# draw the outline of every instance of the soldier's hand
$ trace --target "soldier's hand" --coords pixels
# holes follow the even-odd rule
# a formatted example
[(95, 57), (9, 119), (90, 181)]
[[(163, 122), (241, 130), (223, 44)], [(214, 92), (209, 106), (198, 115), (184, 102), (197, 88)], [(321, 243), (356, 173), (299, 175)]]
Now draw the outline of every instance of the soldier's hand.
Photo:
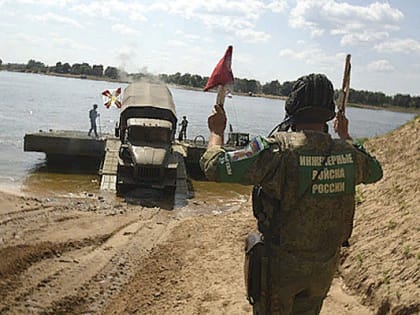
[(334, 131), (339, 135), (340, 139), (347, 140), (352, 140), (352, 139), (348, 132), (348, 120), (345, 116), (343, 112), (339, 111), (338, 110), (336, 117), (334, 121)]
[(219, 105), (215, 105), (213, 110), (211, 114), (208, 118), (208, 125), (210, 132), (217, 134), (222, 136), (226, 127), (226, 120), (227, 122), (226, 114), (223, 108)]

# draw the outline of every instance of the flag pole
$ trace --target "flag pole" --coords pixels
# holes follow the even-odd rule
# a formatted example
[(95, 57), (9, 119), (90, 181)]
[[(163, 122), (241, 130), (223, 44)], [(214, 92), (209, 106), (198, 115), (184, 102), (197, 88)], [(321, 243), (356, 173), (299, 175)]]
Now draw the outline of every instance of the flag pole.
[(350, 80), (351, 64), (350, 59), (351, 61), (351, 56), (349, 53), (346, 57), (345, 61), (344, 76), (343, 74), (342, 88), (339, 95), (339, 99), (337, 105), (338, 111), (343, 113), (344, 114), (346, 106), (347, 105), (350, 91)]
[(216, 100), (216, 104), (222, 107), (222, 108), (224, 107), (225, 97), (226, 90), (224, 85), (219, 85), (218, 88)]
[(100, 137), (102, 137), (101, 124), (100, 115), (98, 115), (99, 129), (99, 133)]

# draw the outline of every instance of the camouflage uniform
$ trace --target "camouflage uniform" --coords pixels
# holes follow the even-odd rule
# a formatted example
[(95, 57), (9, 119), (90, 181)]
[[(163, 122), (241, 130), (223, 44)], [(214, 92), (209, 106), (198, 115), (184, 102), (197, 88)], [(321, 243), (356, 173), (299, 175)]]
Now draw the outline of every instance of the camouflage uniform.
[(322, 132), (305, 130), (298, 132), (278, 132), (269, 138), (257, 137), (246, 147), (237, 151), (227, 152), (220, 146), (214, 146), (207, 150), (200, 161), (201, 166), (209, 180), (224, 182), (235, 182), (247, 185), (261, 185), (264, 194), (262, 199), (264, 213), (257, 215), (259, 230), (264, 233), (269, 224), (273, 226), (269, 265), (270, 274), (269, 281), (269, 314), (318, 314), (331, 283), (338, 261), (341, 244), (351, 236), (355, 205), (355, 185), (362, 183), (372, 183), (382, 178), (382, 171), (379, 162), (365, 151), (361, 145), (353, 145), (344, 140), (332, 139), (330, 135)]

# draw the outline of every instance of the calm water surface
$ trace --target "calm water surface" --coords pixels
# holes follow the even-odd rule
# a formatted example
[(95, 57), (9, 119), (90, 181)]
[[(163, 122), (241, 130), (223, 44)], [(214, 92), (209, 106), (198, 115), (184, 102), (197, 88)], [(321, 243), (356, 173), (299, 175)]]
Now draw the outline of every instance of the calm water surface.
[[(33, 74), (14, 73), (2, 71), (0, 77), (0, 187), (18, 187), (25, 191), (36, 192), (51, 192), (59, 194), (76, 193), (98, 190), (98, 176), (94, 174), (65, 174), (49, 169), (45, 165), (45, 157), (43, 153), (23, 152), (23, 139), (25, 134), (39, 130), (60, 129), (89, 130), (88, 112), (94, 103), (99, 103), (100, 121), (98, 131), (112, 133), (120, 111), (115, 107), (108, 109), (101, 105), (103, 103), (101, 93), (105, 89), (125, 88), (126, 84), (66, 78)], [(278, 100), (240, 96), (235, 96), (231, 99), (226, 99), (226, 107), (229, 121), (235, 131), (245, 131), (253, 135), (261, 134), (266, 135), (284, 116), (284, 101)], [(207, 117), (214, 104), (215, 94), (171, 88), (174, 97), (179, 121), (185, 114), (189, 121), (187, 136), (192, 139), (199, 134), (207, 138)], [(354, 108), (348, 108), (347, 115), (350, 121), (350, 133), (355, 137), (369, 137), (383, 134), (396, 128), (413, 118), (413, 114), (391, 112), (382, 110), (373, 110)]]

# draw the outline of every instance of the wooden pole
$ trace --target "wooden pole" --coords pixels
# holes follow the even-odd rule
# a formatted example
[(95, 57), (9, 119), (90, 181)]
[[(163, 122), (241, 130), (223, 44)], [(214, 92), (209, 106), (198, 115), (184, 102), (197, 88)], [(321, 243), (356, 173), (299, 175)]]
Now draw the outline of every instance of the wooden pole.
[(222, 107), (223, 109), (224, 105), (225, 97), (226, 92), (225, 87), (224, 85), (219, 85), (218, 88), (216, 100), (216, 104)]
[(349, 53), (346, 57), (344, 73), (343, 76), (342, 87), (337, 105), (338, 111), (344, 113), (348, 101), (350, 89), (350, 80), (351, 64), (350, 62), (351, 56)]

